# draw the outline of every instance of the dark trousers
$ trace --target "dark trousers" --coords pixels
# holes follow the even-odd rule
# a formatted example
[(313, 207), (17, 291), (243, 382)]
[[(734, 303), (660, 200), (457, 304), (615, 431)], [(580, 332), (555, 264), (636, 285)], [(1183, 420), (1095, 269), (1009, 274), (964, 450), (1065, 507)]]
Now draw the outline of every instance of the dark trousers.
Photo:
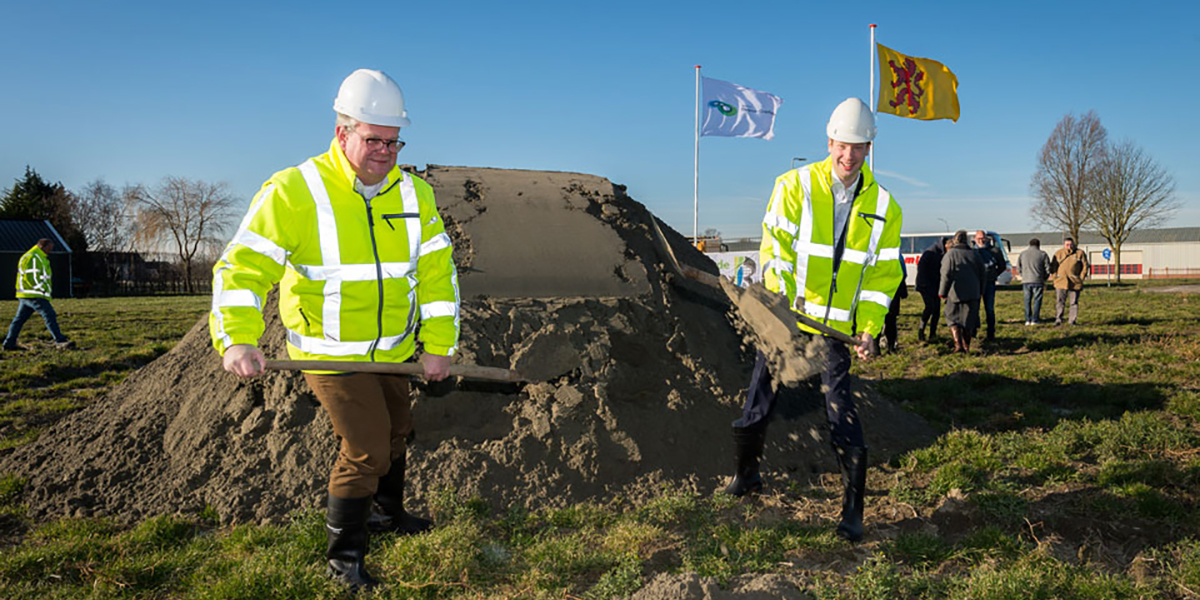
[(995, 313), (995, 297), (996, 289), (994, 279), (984, 284), (982, 292), (982, 305), (986, 312), (987, 338), (994, 338), (996, 326)]
[(936, 291), (931, 291), (925, 290), (920, 292), (924, 303), (924, 309), (921, 318), (921, 323), (920, 327), (923, 332), (927, 323), (929, 324), (929, 336), (934, 337), (941, 313), (941, 306), (940, 299)]
[(883, 333), (883, 337), (887, 337), (887, 346), (890, 350), (896, 348), (898, 340), (898, 328), (897, 324), (900, 307), (901, 298), (897, 294), (892, 300), (885, 318)]
[[(850, 389), (850, 370), (851, 360), (850, 351), (844, 344), (822, 337), (818, 358), (827, 362), (827, 366), (821, 375), (822, 387), (825, 391), (827, 419), (830, 426), (832, 441), (839, 446), (865, 447), (863, 430)], [(756, 426), (765, 427), (774, 408), (777, 396), (765, 356), (760, 352), (757, 357), (741, 419), (733, 424), (738, 427), (751, 428)]]
[(1026, 323), (1036, 323), (1039, 321), (1044, 291), (1044, 284), (1038, 283), (1028, 283), (1023, 285), (1023, 301), (1025, 316)]
[(8, 329), (3, 345), (10, 348), (17, 346), (19, 335), (26, 321), (36, 312), (40, 314), (55, 342), (60, 343), (68, 340), (61, 332), (57, 322), (56, 312), (48, 299), (40, 298), (20, 298), (16, 314)]

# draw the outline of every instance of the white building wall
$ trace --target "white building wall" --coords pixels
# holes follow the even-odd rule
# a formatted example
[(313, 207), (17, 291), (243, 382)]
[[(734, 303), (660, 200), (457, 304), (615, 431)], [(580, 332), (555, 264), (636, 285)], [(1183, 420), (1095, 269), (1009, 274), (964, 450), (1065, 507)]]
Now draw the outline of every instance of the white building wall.
[[(1180, 275), (1189, 273), (1195, 277), (1200, 277), (1200, 242), (1175, 242), (1171, 243), (1126, 243), (1122, 249), (1122, 264), (1131, 264), (1127, 256), (1141, 252), (1142, 276), (1126, 274), (1122, 275), (1122, 279), (1140, 279), (1152, 273), (1156, 276), (1164, 276), (1175, 270)], [(1103, 264), (1102, 251), (1110, 246), (1106, 244), (1083, 244), (1079, 247), (1086, 252), (1093, 264)], [(1013, 246), (1010, 258), (1015, 269), (1018, 255), (1029, 246)], [(1044, 243), (1041, 248), (1052, 258), (1062, 245), (1050, 246)]]

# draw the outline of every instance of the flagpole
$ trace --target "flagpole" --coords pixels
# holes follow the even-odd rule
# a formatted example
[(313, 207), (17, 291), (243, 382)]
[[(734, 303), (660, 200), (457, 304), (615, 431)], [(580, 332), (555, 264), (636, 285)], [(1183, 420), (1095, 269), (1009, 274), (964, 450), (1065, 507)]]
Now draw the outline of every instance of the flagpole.
[[(875, 65), (876, 50), (875, 33), (877, 24), (870, 24), (870, 37), (869, 58), (870, 64), (869, 73), (870, 89), (867, 101), (873, 113), (876, 114), (875, 99), (875, 74), (876, 70)], [(874, 168), (875, 146), (872, 142), (872, 151), (869, 157), (870, 167), (873, 172)]]
[(694, 158), (694, 202), (693, 225), (693, 245), (698, 244), (698, 166), (700, 131), (700, 123), (699, 119), (700, 113), (700, 65), (695, 65), (695, 135)]

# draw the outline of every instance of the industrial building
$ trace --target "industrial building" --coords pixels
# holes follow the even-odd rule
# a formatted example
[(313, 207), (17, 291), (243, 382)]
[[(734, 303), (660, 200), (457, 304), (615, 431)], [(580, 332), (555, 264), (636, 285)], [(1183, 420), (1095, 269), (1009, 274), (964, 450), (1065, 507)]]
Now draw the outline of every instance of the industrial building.
[[(1121, 248), (1120, 265), (1120, 279), (1146, 279), (1200, 277), (1200, 227), (1172, 228), (1135, 230)], [(1087, 253), (1091, 266), (1093, 280), (1116, 275), (1116, 258), (1110, 245), (1101, 235), (1082, 231), (1076, 245)], [(1065, 233), (1019, 233), (1001, 235), (1009, 243), (1010, 259), (1015, 265), (1017, 256), (1029, 246), (1029, 239), (1039, 238), (1042, 250), (1052, 256), (1061, 247)]]

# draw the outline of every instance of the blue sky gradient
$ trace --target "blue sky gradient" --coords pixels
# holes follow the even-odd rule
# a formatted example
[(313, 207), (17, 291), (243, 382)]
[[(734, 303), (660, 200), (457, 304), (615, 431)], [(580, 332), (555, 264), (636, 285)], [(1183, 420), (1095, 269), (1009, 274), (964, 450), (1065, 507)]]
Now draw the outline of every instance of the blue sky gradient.
[(905, 232), (984, 227), (1009, 232), (1043, 230), (1029, 218), (1030, 180), (1039, 150), (1063, 115), (1096, 110), (1113, 140), (1132, 139), (1174, 175), (1182, 207), (1169, 226), (1200, 226), (1200, 177), (1196, 141), (1200, 120), (1193, 106), (1199, 79), (1200, 35), (1193, 26), (1200, 4), (1184, 2), (1099, 2), (915, 3), (697, 2), (684, 5), (649, 2), (432, 2), (283, 3), (57, 2), (49, 0), (6, 5), (0, 31), (0, 186), (7, 187), (30, 167), (74, 190), (99, 177), (112, 184), (155, 183), (167, 174), (227, 183), (246, 202), (270, 174), (326, 150), (333, 131), (332, 99), (342, 78), (360, 66), (385, 70), (401, 84), (413, 124), (405, 130), (400, 162), (583, 172), (608, 177), (681, 232), (691, 232), (694, 123), (694, 71), (783, 97), (773, 140), (702, 138), (700, 154), (700, 229), (716, 228), (728, 237), (756, 236), (773, 180), (799, 156), (815, 162), (826, 157), (824, 126), (833, 107), (848, 96), (868, 97), (869, 24), (877, 23), (877, 41), (900, 52), (942, 61), (960, 78), (961, 120), (925, 122), (880, 115), (875, 164), (878, 176), (905, 208)]

